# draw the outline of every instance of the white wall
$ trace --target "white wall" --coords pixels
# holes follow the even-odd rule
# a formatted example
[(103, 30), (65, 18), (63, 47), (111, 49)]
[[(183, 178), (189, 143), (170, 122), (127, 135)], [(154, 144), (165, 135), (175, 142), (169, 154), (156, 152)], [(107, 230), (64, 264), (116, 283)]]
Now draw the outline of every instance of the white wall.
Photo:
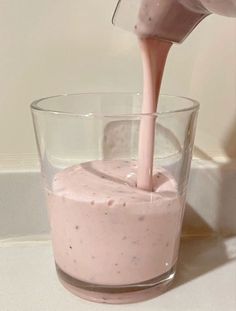
[[(32, 100), (40, 97), (62, 93), (85, 91), (137, 91), (141, 90), (141, 68), (138, 49), (135, 36), (112, 26), (110, 21), (116, 0), (17, 0), (0, 0), (0, 36), (1, 40), (0, 61), (0, 168), (30, 167), (35, 165), (36, 150), (35, 146), (29, 105)], [(211, 16), (201, 24), (184, 44), (174, 47), (171, 52), (163, 84), (163, 92), (172, 93), (195, 97), (202, 102), (196, 144), (203, 152), (212, 157), (221, 156), (226, 154), (231, 157), (236, 157), (236, 20), (228, 19), (223, 17)]]

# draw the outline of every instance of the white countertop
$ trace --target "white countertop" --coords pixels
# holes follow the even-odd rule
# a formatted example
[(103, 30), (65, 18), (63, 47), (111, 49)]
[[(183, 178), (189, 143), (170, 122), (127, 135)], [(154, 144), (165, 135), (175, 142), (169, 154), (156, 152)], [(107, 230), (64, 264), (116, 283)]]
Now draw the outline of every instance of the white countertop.
[(182, 242), (181, 252), (176, 279), (171, 289), (164, 294), (154, 299), (148, 301), (135, 304), (125, 305), (110, 305), (98, 304), (86, 301), (74, 296), (63, 288), (57, 279), (52, 254), (51, 246), (49, 241), (43, 241), (8, 240), (0, 241), (0, 311), (72, 311), (76, 310), (87, 311), (125, 310), (146, 311), (152, 310), (159, 311), (191, 311), (223, 311), (236, 311), (236, 237), (226, 239), (209, 237), (205, 238), (184, 239)]

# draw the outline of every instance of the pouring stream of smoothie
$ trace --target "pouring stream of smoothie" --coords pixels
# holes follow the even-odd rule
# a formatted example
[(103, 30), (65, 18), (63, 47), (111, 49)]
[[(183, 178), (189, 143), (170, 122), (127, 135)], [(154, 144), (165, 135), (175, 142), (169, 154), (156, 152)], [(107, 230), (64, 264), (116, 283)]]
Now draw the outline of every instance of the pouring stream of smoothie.
[[(171, 42), (162, 41), (155, 38), (139, 38), (143, 67), (143, 99), (142, 114), (151, 114), (156, 113), (158, 100), (163, 73), (168, 53), (172, 44)], [(155, 131), (156, 117), (149, 115), (147, 115), (142, 117), (140, 126), (139, 141), (138, 163), (137, 184), (138, 188), (148, 191), (153, 191), (153, 159), (154, 151)]]

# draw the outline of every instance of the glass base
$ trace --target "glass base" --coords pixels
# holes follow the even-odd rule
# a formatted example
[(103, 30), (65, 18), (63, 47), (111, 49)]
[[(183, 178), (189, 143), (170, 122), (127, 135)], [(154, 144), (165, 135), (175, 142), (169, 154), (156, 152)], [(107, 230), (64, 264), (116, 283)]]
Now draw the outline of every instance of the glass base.
[(100, 303), (117, 304), (132, 303), (142, 301), (156, 297), (160, 295), (166, 291), (171, 284), (174, 278), (176, 270), (176, 264), (167, 272), (153, 279), (143, 282), (134, 284), (124, 285), (114, 285), (116, 286), (108, 285), (102, 285), (90, 283), (78, 280), (72, 277), (66, 273), (56, 264), (57, 273), (60, 281), (64, 287), (72, 293), (84, 299), (91, 301)]

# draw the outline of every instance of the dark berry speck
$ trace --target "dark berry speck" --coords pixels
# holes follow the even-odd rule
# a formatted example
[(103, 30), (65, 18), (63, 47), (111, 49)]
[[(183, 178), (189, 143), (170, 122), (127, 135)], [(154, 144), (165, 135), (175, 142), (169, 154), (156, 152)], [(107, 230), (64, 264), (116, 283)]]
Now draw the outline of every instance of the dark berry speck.
[(140, 221), (143, 221), (145, 218), (145, 216), (141, 216), (137, 219)]
[(114, 201), (115, 200), (109, 200), (108, 202), (108, 206), (109, 206), (113, 205)]

